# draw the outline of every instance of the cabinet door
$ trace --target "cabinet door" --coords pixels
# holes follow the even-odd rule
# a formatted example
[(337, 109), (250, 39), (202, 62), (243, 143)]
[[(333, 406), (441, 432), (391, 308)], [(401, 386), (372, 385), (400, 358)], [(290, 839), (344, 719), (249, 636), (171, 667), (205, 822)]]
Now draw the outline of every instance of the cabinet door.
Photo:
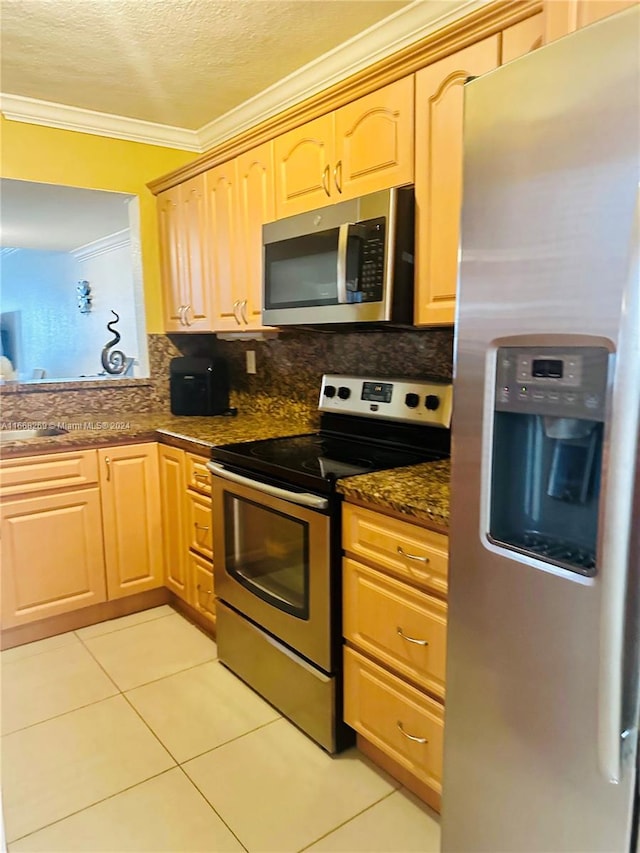
[(541, 12), (512, 26), (503, 31), (502, 36), (501, 64), (505, 64), (538, 48), (543, 45), (544, 14)]
[(182, 261), (181, 255), (183, 239), (182, 234), (182, 213), (180, 193), (180, 187), (176, 186), (159, 194), (157, 200), (158, 208), (159, 236), (165, 324), (166, 331), (177, 331), (183, 328), (181, 310), (187, 301), (184, 291)]
[(336, 111), (335, 117), (336, 159), (331, 168), (331, 191), (336, 200), (351, 198), (394, 186), (413, 183), (414, 175), (414, 77), (411, 75), (359, 99)]
[(99, 488), (88, 488), (4, 502), (1, 508), (1, 532), (3, 556), (2, 587), (2, 626), (8, 628), (106, 601), (106, 591), (102, 525)]
[(185, 453), (181, 449), (160, 445), (158, 450), (162, 516), (162, 540), (164, 560), (164, 582), (169, 589), (184, 600), (189, 600), (190, 593), (187, 568), (187, 548), (185, 540), (184, 498), (185, 488)]
[(262, 329), (262, 298), (263, 276), (262, 225), (275, 219), (275, 208), (273, 142), (269, 142), (238, 157), (237, 162), (239, 200), (239, 238), (242, 249), (238, 258), (241, 285), (237, 294), (242, 301), (240, 311), (243, 327), (249, 329)]
[(192, 592), (190, 599), (191, 606), (215, 625), (215, 602), (213, 568), (211, 562), (197, 554), (189, 552), (188, 556), (189, 572)]
[(569, 33), (637, 4), (638, 0), (545, 0), (544, 7), (544, 42), (548, 43)]
[(212, 509), (212, 499), (188, 490), (186, 502), (187, 512), (187, 525), (188, 547), (209, 560), (213, 559)]
[(331, 191), (331, 170), (335, 162), (334, 151), (334, 113), (329, 113), (276, 138), (274, 144), (276, 172), (275, 176), (276, 210), (277, 217), (281, 218), (320, 207), (338, 200), (336, 191)]
[(499, 63), (499, 36), (493, 36), (430, 65), (416, 74), (416, 290), (415, 321), (417, 325), (453, 324), (457, 278), (459, 225), (462, 196), (462, 159), (463, 87), (467, 77), (480, 75), (497, 67)]
[(108, 598), (114, 599), (163, 585), (162, 533), (157, 448), (155, 443), (99, 449), (99, 456)]
[(208, 331), (211, 327), (211, 310), (206, 261), (208, 248), (206, 240), (205, 219), (205, 183), (203, 174), (158, 195), (161, 263), (166, 331)]
[(236, 270), (238, 263), (239, 244), (238, 237), (237, 185), (236, 161), (232, 160), (205, 172), (207, 201), (207, 233), (209, 278), (214, 307), (213, 327), (217, 330), (240, 330), (242, 325), (237, 292)]
[(212, 327), (212, 313), (211, 296), (208, 275), (209, 236), (206, 229), (206, 215), (205, 208), (206, 200), (204, 175), (199, 175), (181, 185), (182, 228), (181, 232), (183, 271), (183, 290), (185, 302), (183, 332), (209, 331)]

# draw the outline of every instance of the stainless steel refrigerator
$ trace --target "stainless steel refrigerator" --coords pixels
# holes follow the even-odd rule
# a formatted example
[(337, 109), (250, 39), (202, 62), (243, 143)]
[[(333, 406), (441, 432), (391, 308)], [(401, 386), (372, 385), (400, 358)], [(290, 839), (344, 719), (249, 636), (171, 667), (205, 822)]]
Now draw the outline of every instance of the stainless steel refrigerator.
[(465, 85), (464, 174), (459, 297), (455, 343), (449, 627), (443, 790), (442, 851), (494, 852), (635, 851), (637, 822), (638, 647), (640, 568), (640, 470), (638, 459), (640, 392), (640, 269), (638, 264), (640, 152), (640, 14), (637, 6), (551, 44)]

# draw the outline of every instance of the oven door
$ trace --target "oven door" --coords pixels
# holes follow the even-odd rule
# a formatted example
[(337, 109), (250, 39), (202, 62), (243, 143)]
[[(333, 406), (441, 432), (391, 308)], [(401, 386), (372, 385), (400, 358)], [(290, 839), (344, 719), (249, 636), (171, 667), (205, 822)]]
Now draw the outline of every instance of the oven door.
[[(292, 499), (283, 497), (287, 492), (234, 473), (215, 463), (208, 463), (213, 475), (213, 512), (215, 589), (217, 597), (329, 674), (332, 668), (331, 641), (331, 574), (330, 517), (327, 513), (327, 499), (290, 492)], [(301, 505), (293, 500), (307, 500), (318, 507)]]

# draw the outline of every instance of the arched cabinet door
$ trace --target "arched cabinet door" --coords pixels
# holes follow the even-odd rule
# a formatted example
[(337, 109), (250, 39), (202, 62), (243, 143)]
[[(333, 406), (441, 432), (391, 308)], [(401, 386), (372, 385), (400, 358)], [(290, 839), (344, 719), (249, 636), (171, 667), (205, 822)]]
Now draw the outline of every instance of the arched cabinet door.
[(208, 285), (205, 198), (205, 175), (199, 175), (158, 195), (158, 211), (160, 235), (161, 267), (166, 331), (178, 331), (183, 332), (206, 331), (211, 329), (211, 304)]
[(344, 106), (335, 112), (335, 129), (336, 151), (330, 177), (332, 195), (338, 200), (353, 198), (390, 187), (413, 183), (414, 173), (414, 77), (411, 75)]
[(497, 34), (440, 60), (416, 73), (416, 273), (415, 324), (420, 325), (446, 325), (454, 322), (458, 259), (459, 225), (462, 197), (463, 121), (463, 87), (468, 76), (478, 76), (496, 68), (500, 63), (500, 42)]
[(320, 117), (276, 138), (274, 143), (275, 149), (276, 179), (276, 212), (278, 219), (327, 205), (337, 200), (331, 192), (331, 171), (334, 160), (334, 114), (331, 113)]
[(240, 315), (244, 329), (270, 328), (262, 325), (262, 293), (263, 265), (262, 228), (263, 224), (275, 220), (275, 208), (273, 152), (273, 142), (268, 142), (237, 157), (238, 192), (239, 196), (239, 237), (243, 248), (239, 259), (242, 285), (238, 290), (238, 295), (241, 300)]
[(238, 311), (237, 280), (238, 221), (236, 160), (231, 160), (205, 172), (206, 190), (206, 213), (208, 256), (208, 274), (211, 292), (214, 305), (212, 327), (216, 330), (231, 330), (236, 331), (241, 329), (241, 319)]

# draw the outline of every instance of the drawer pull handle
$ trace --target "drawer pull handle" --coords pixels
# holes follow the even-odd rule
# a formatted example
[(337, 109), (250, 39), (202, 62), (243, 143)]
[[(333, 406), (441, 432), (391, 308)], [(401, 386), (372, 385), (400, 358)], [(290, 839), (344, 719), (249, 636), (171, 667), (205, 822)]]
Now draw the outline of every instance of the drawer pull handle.
[(210, 479), (208, 476), (201, 474), (197, 473), (194, 475), (196, 481), (201, 482), (208, 484)]
[(412, 741), (422, 744), (428, 744), (428, 739), (422, 737), (414, 736), (408, 733), (404, 730), (403, 725), (401, 721), (397, 721), (397, 726), (402, 735), (406, 738)]
[(397, 629), (397, 634), (401, 637), (408, 642), (421, 646), (428, 646), (429, 644), (427, 640), (414, 638), (407, 635), (403, 632), (402, 628), (398, 626)]
[(404, 551), (404, 550), (401, 546), (397, 546), (397, 552), (402, 556), (408, 559), (423, 563), (426, 565), (430, 562), (429, 558), (424, 556), (416, 555)]
[(213, 594), (213, 590), (212, 589), (208, 590), (203, 590), (201, 584), (197, 584), (197, 590), (201, 592), (203, 592), (207, 595), (211, 595)]
[(196, 522), (194, 522), (194, 526), (196, 530), (207, 531), (209, 531), (209, 526), (203, 526), (199, 524)]
[(106, 467), (106, 480), (109, 481), (111, 480), (111, 461), (110, 457), (107, 456), (105, 459)]

